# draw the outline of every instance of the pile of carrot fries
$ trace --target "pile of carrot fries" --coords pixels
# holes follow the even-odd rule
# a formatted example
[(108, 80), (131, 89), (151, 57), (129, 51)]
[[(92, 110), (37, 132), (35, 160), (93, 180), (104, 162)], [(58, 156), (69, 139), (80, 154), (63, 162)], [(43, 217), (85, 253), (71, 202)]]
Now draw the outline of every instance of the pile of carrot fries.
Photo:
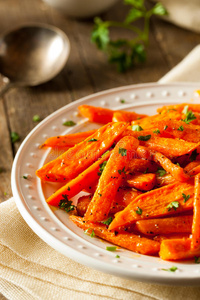
[[(60, 182), (64, 185), (47, 199), (49, 205), (56, 206), (70, 213), (70, 219), (92, 237), (97, 236), (118, 246), (146, 255), (158, 255), (165, 260), (181, 260), (200, 256), (200, 104), (184, 104), (165, 106), (158, 109), (158, 114), (151, 116), (141, 115), (134, 112), (114, 111), (108, 109), (86, 105), (79, 106), (79, 113), (91, 121), (103, 124), (98, 130), (94, 130), (61, 136), (52, 137), (46, 140), (42, 146), (66, 150), (63, 154), (36, 171), (36, 175), (43, 181)], [(82, 191), (88, 192), (85, 196), (80, 197), (75, 206), (70, 199)]]

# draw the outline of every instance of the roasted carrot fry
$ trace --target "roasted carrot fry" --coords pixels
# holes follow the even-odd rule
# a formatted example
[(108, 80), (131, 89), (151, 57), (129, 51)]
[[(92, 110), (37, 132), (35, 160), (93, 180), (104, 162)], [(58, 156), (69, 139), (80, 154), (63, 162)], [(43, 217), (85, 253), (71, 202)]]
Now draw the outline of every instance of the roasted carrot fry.
[(91, 131), (77, 133), (64, 135), (62, 136), (56, 136), (48, 138), (41, 147), (41, 148), (45, 147), (60, 148), (70, 148), (81, 142), (96, 132), (96, 130), (89, 130)]
[(131, 173), (148, 172), (156, 172), (158, 168), (157, 164), (154, 162), (150, 160), (143, 159), (137, 158), (139, 159), (135, 158), (137, 159), (132, 159), (129, 164), (129, 172)]
[(192, 232), (192, 236), (191, 245), (192, 249), (197, 248), (199, 247), (200, 243), (200, 174), (198, 174), (195, 176), (194, 195), (194, 202), (193, 215)]
[(189, 163), (185, 166), (184, 171), (186, 174), (190, 174), (191, 175), (193, 169), (200, 165), (200, 161), (193, 161)]
[(172, 233), (171, 234), (167, 234), (155, 235), (157, 236), (153, 237), (153, 241), (154, 240), (160, 243), (164, 240), (173, 239), (173, 240), (176, 239), (186, 239), (190, 238), (191, 233)]
[(166, 172), (171, 174), (177, 181), (185, 182), (185, 181), (189, 180), (190, 177), (185, 173), (183, 168), (182, 168), (178, 165), (172, 163), (171, 160), (170, 160), (162, 154), (158, 152), (155, 152), (153, 156), (155, 162), (160, 164)]
[(146, 235), (156, 235), (160, 234), (163, 235), (175, 233), (191, 233), (192, 229), (192, 222), (193, 216), (191, 215), (184, 215), (186, 216), (181, 216), (165, 218), (151, 219), (147, 220), (143, 220), (137, 221), (135, 225), (135, 229), (142, 233)]
[(147, 174), (132, 175), (128, 176), (127, 182), (128, 184), (128, 186), (133, 187), (139, 190), (144, 191), (148, 191), (154, 188), (154, 187), (156, 183), (156, 175), (152, 173), (145, 173)]
[(129, 123), (122, 123), (111, 123), (104, 126), (99, 129), (91, 136), (86, 139), (82, 142), (67, 151), (56, 159), (48, 163), (38, 170), (36, 171), (36, 175), (43, 180), (57, 182), (67, 182), (75, 177), (82, 172), (87, 168), (95, 161), (107, 150), (111, 147), (113, 143), (121, 134), (125, 130)]
[(193, 176), (194, 176), (200, 173), (200, 165), (198, 165), (192, 169), (188, 172), (188, 175)]
[[(109, 122), (112, 122), (114, 112), (120, 112), (121, 116), (123, 114), (125, 118), (126, 114), (130, 119), (130, 115), (132, 118), (132, 120), (135, 119), (141, 118), (147, 115), (141, 115), (134, 112), (116, 111), (111, 110), (100, 107), (96, 107), (87, 105), (82, 105), (78, 107), (79, 110), (82, 115), (87, 118), (92, 122), (96, 122), (101, 124), (105, 124)], [(125, 122), (127, 122), (126, 120)]]
[(171, 214), (175, 214), (190, 210), (193, 208), (194, 191), (194, 187), (193, 182), (188, 182), (180, 183), (175, 182), (174, 184), (168, 185), (145, 193), (141, 195), (136, 198), (122, 211), (117, 214), (114, 219), (110, 225), (109, 229), (112, 230), (119, 227), (134, 223), (139, 220), (144, 219), (166, 216)]
[(63, 194), (67, 196), (68, 200), (69, 199), (76, 195), (85, 188), (88, 188), (92, 185), (98, 180), (100, 175), (99, 174), (100, 169), (103, 163), (106, 162), (110, 155), (110, 152), (107, 152), (98, 160), (80, 174), (65, 185), (59, 189), (47, 199), (48, 204), (55, 206), (58, 206), (62, 197)]
[(182, 140), (168, 138), (156, 137), (154, 136), (147, 141), (143, 142), (146, 147), (149, 147), (150, 150), (154, 150), (159, 152), (165, 155), (166, 157), (171, 158), (180, 156), (190, 153), (196, 149), (199, 145), (198, 143), (193, 143)]
[(75, 216), (70, 216), (70, 218), (76, 225), (84, 230), (87, 230), (88, 234), (90, 234), (94, 232), (96, 236), (97, 236), (118, 246), (131, 250), (138, 253), (152, 255), (158, 253), (158, 252), (160, 248), (160, 243), (157, 242), (134, 234), (125, 232), (121, 233), (122, 232), (110, 232), (104, 224), (96, 224), (92, 222), (85, 221), (83, 218)]
[(192, 249), (191, 246), (191, 239), (181, 239), (183, 240), (177, 239), (169, 239), (167, 240), (163, 240), (161, 243), (160, 251), (159, 253), (160, 257), (164, 260), (179, 260), (192, 258), (200, 256), (200, 246), (197, 247), (199, 248)]
[(131, 137), (124, 137), (119, 141), (115, 147), (101, 176), (95, 193), (90, 203), (87, 211), (85, 215), (85, 219), (92, 221), (101, 221), (107, 218), (113, 201), (124, 176), (128, 169), (128, 163), (132, 158), (137, 148), (139, 143), (135, 138)]
[(157, 112), (162, 113), (164, 111), (177, 111), (182, 113), (183, 110), (185, 106), (188, 106), (188, 110), (190, 110), (194, 112), (199, 112), (200, 114), (200, 105), (198, 104), (187, 103), (183, 103), (181, 104), (172, 105), (164, 106), (162, 107), (157, 109)]
[(144, 117), (146, 117), (146, 115), (139, 115), (134, 112), (117, 111), (113, 113), (112, 121), (115, 122), (132, 122), (134, 120), (140, 119)]
[(160, 174), (159, 172), (159, 170), (156, 177), (157, 185), (159, 187), (160, 187), (168, 185), (173, 183), (177, 181), (176, 180), (174, 177), (173, 178), (171, 174), (166, 174), (162, 175), (162, 171)]
[(87, 195), (80, 197), (78, 200), (76, 208), (77, 210), (78, 216), (79, 216), (83, 217), (85, 213), (92, 198), (92, 195)]

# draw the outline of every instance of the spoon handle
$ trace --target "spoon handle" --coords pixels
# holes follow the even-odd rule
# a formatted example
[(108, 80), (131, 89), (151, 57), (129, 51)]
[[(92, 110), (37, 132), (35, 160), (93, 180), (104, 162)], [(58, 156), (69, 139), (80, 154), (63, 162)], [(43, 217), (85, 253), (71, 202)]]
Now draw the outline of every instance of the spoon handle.
[(0, 99), (1, 101), (2, 97), (13, 85), (12, 83), (8, 78), (4, 77), (3, 80), (4, 84), (3, 84), (1, 88), (0, 86)]

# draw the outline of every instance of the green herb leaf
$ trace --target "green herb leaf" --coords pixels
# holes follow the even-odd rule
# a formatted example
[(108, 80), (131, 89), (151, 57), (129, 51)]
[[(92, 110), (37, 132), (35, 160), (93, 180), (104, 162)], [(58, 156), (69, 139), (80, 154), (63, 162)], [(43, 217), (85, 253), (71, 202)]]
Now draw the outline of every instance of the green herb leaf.
[(67, 212), (73, 211), (75, 209), (75, 205), (72, 205), (72, 201), (70, 201), (68, 200), (68, 196), (66, 194), (62, 194), (63, 199), (61, 199), (59, 203), (59, 207)]
[(32, 122), (39, 122), (41, 120), (39, 115), (34, 115), (32, 120), (34, 121)]
[(162, 269), (162, 270), (170, 272), (175, 272), (178, 268), (174, 266), (170, 267), (172, 268), (166, 269)]
[(111, 221), (112, 223), (113, 218), (111, 217), (110, 217), (106, 220), (101, 222), (106, 225), (110, 225)]
[(176, 212), (176, 210), (179, 206), (180, 205), (178, 201), (174, 201), (170, 203), (167, 207), (168, 211), (171, 211), (172, 207)]
[(99, 169), (98, 176), (102, 176), (101, 175), (107, 163), (107, 161), (105, 161), (99, 165), (100, 168)]
[(126, 102), (123, 98), (122, 100), (121, 98), (120, 103), (124, 104)]
[(20, 140), (20, 138), (19, 134), (15, 132), (11, 132), (11, 141), (13, 144), (18, 141)]
[(194, 261), (197, 265), (198, 264), (200, 263), (199, 258), (200, 260), (200, 257), (196, 257), (195, 255), (194, 260)]
[(126, 174), (125, 167), (125, 165), (122, 170), (118, 170), (118, 172), (121, 176), (122, 173)]
[(131, 127), (133, 131), (141, 131), (144, 129), (139, 125), (132, 125)]
[(126, 15), (125, 23), (128, 24), (129, 24), (134, 21), (144, 16), (144, 12), (138, 9), (133, 7), (131, 10), (130, 8), (130, 10), (127, 16)]
[(127, 156), (127, 149), (119, 147), (119, 154), (121, 154), (121, 156)]
[(188, 124), (192, 121), (196, 119), (196, 118), (193, 112), (192, 111), (188, 111), (186, 114), (186, 118), (183, 120), (181, 121), (183, 121), (187, 124)]
[(92, 32), (91, 37), (91, 41), (96, 44), (97, 47), (101, 50), (105, 50), (108, 44), (110, 39), (109, 36), (109, 31), (107, 27), (106, 22), (105, 23), (98, 17), (97, 16), (94, 20), (95, 25)]
[(153, 131), (153, 133), (158, 134), (160, 134), (160, 130), (158, 129), (157, 129)]
[[(84, 231), (85, 234), (88, 234), (91, 235), (89, 236), (93, 238), (95, 235), (95, 233), (93, 229), (91, 228), (89, 228)], [(90, 231), (92, 230), (91, 234), (89, 234), (89, 232)]]
[(142, 209), (138, 207), (137, 206), (137, 210), (135, 212), (139, 215), (143, 214), (142, 213)]
[(116, 255), (116, 258), (120, 258), (120, 256), (118, 255)]
[(87, 141), (90, 142), (94, 142), (99, 141), (97, 139), (93, 138)]
[(183, 131), (184, 129), (185, 128), (181, 125), (178, 129), (179, 131)]
[(72, 127), (70, 126), (75, 126), (76, 124), (74, 121), (70, 120), (63, 123), (64, 126)]
[(167, 15), (168, 14), (167, 10), (165, 8), (161, 3), (157, 3), (153, 8), (152, 10), (153, 14), (158, 15), (162, 15), (160, 16)]
[(21, 176), (25, 179), (28, 179), (28, 176), (25, 175)]
[(190, 196), (191, 195), (185, 195), (183, 192), (182, 195), (184, 199), (183, 203), (184, 202), (185, 203), (189, 200)]
[(190, 159), (191, 161), (195, 161), (198, 155), (197, 150), (196, 148), (191, 154)]
[(142, 9), (144, 8), (144, 0), (124, 0), (124, 3), (130, 5), (131, 5), (137, 8)]
[(138, 136), (138, 140), (144, 141), (148, 141), (151, 137), (151, 135), (147, 135), (145, 136)]
[(148, 172), (149, 168), (148, 168), (142, 173), (146, 174)]
[(166, 172), (163, 168), (158, 168), (157, 172), (156, 173), (160, 176), (162, 177), (163, 176), (167, 173)]
[(108, 246), (107, 245), (106, 250), (111, 251), (116, 251), (117, 247), (115, 246)]
[(164, 127), (164, 129), (165, 131), (168, 127), (166, 124)]

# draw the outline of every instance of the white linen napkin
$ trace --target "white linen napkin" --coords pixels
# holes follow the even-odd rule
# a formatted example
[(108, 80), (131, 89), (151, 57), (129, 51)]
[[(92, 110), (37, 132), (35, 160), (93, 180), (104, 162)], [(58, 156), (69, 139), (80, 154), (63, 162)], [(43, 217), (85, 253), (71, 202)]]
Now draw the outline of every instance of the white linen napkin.
[[(161, 300), (171, 299), (176, 300), (183, 299), (200, 300), (200, 288), (196, 287), (178, 287), (160, 286), (153, 284), (147, 284), (120, 278), (97, 271), (81, 265), (57, 252), (40, 239), (28, 226), (21, 216), (16, 206), (14, 199), (12, 198), (0, 205), (0, 292), (6, 297), (11, 300), (32, 300), (36, 299), (45, 300), (53, 299), (66, 300), (64, 299), (77, 300), (117, 299), (152, 300), (154, 299)], [(198, 46), (177, 66), (161, 79), (159, 82), (183, 81), (200, 81), (200, 46)]]

